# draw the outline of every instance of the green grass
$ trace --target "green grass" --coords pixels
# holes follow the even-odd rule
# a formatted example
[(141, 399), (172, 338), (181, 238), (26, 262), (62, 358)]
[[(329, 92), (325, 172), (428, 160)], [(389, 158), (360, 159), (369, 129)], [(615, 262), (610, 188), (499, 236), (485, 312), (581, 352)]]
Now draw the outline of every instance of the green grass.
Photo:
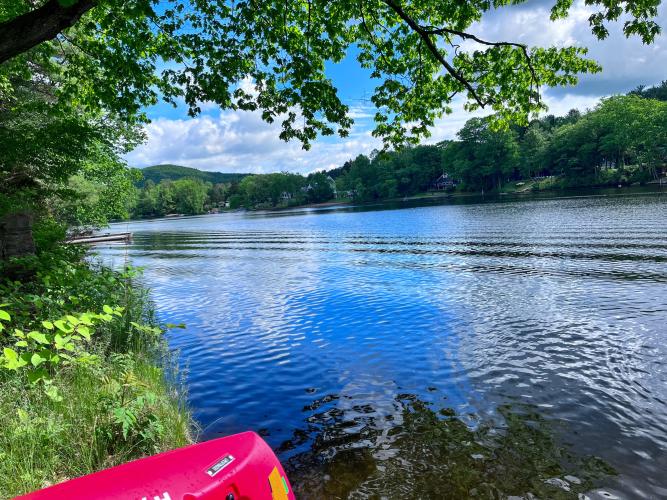
[[(4, 322), (4, 331), (0, 331), (0, 352), (7, 346), (18, 350), (10, 333), (16, 327), (26, 331), (39, 329), (43, 320), (53, 320), (66, 315), (99, 310), (106, 304), (123, 307), (120, 316), (94, 326), (90, 344), (82, 341), (88, 353), (96, 357), (96, 362), (79, 361), (50, 367), (47, 382), (30, 383), (27, 376), (32, 366), (16, 371), (8, 370), (0, 356), (0, 498), (8, 498), (138, 458), (192, 443), (192, 424), (176, 368), (156, 322), (147, 292), (134, 284), (133, 273), (118, 273), (89, 263), (68, 251), (21, 264), (20, 268), (31, 276), (18, 281), (0, 279), (0, 308), (11, 314), (11, 322)], [(46, 395), (49, 387), (56, 387), (58, 396), (53, 398)]]
[(137, 382), (156, 395), (156, 402), (148, 409), (163, 429), (156, 438), (142, 442), (141, 436), (123, 440), (122, 431), (115, 420), (109, 402), (113, 398), (105, 379), (120, 368), (119, 363), (108, 360), (104, 362), (98, 371), (80, 369), (59, 377), (56, 382), (63, 397), (63, 402), (55, 402), (45, 397), (39, 388), (27, 388), (10, 380), (4, 380), (0, 388), (0, 418), (3, 424), (0, 434), (0, 497), (7, 498), (109, 467), (144, 455), (184, 446), (190, 442), (189, 419), (178, 399), (166, 384), (163, 371), (150, 360), (137, 353), (129, 353), (123, 361), (132, 365), (132, 372)]

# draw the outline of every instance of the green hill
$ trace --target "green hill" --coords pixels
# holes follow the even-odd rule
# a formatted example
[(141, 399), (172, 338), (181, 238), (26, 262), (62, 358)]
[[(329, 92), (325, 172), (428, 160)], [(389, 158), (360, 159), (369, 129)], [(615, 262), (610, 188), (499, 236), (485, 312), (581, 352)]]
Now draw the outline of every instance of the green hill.
[(163, 180), (176, 180), (184, 178), (193, 178), (212, 183), (225, 183), (237, 181), (250, 174), (227, 173), (203, 171), (193, 168), (169, 164), (151, 166), (141, 169), (144, 177), (138, 184), (141, 187), (148, 179), (157, 184)]

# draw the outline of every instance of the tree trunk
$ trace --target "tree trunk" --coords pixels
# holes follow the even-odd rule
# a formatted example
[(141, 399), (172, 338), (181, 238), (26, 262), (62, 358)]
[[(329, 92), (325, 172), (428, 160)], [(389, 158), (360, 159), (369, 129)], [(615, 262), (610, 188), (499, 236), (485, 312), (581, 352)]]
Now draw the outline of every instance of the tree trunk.
[(35, 247), (32, 235), (32, 225), (33, 219), (31, 214), (27, 213), (16, 213), (12, 214), (8, 214), (0, 218), (0, 259), (5, 260), (14, 257), (27, 255), (35, 253)]
[(0, 64), (46, 41), (54, 39), (59, 33), (75, 24), (84, 13), (96, 6), (96, 0), (77, 0), (71, 6), (65, 7), (57, 0), (48, 0), (45, 4), (24, 14), (0, 23)]

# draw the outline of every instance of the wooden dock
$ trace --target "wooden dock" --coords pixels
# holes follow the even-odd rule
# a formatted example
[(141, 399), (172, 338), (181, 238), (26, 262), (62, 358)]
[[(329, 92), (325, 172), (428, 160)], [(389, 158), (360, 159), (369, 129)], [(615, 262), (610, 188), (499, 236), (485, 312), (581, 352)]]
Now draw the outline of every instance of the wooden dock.
[(128, 233), (121, 233), (113, 234), (109, 233), (100, 235), (96, 235), (88, 237), (74, 238), (66, 241), (66, 243), (71, 244), (91, 244), (105, 242), (127, 242), (131, 241), (132, 237), (132, 233), (126, 232)]

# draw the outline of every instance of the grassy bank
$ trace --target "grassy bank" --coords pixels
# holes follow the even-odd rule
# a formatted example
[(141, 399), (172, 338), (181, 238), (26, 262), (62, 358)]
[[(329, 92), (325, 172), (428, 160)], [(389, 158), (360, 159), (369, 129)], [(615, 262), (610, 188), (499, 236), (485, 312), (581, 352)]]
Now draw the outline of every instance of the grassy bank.
[(147, 455), (185, 445), (190, 442), (190, 417), (177, 384), (168, 381), (178, 378), (146, 292), (135, 284), (135, 271), (115, 272), (84, 260), (82, 250), (56, 246), (36, 257), (3, 265), (0, 275), (0, 448), (0, 498), (7, 498)]

